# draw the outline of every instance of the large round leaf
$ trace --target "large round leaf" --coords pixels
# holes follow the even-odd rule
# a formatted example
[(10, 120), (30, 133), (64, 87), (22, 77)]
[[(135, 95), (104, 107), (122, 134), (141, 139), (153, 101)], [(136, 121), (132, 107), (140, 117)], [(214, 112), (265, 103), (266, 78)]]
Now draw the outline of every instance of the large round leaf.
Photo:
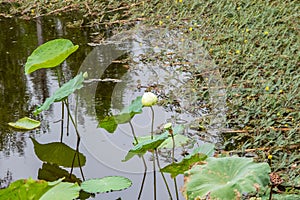
[(25, 74), (29, 74), (39, 69), (44, 68), (49, 68), (54, 67), (58, 65), (64, 61), (68, 56), (77, 50), (79, 46), (77, 45), (74, 46), (72, 42), (70, 40), (64, 39), (56, 39), (45, 43), (34, 50), (32, 54), (29, 56), (25, 65)]
[(110, 176), (106, 177), (97, 179), (92, 179), (85, 181), (81, 184), (81, 188), (85, 191), (91, 193), (100, 193), (116, 191), (125, 189), (131, 186), (132, 184), (131, 180), (130, 180), (127, 178), (119, 176)]
[(270, 168), (267, 163), (254, 163), (252, 159), (248, 158), (233, 157), (215, 158), (207, 158), (207, 164), (201, 165), (197, 165), (187, 172), (186, 175), (184, 193), (188, 199), (203, 198), (208, 197), (211, 199), (220, 199), (227, 200), (235, 199), (240, 196), (244, 193), (256, 192), (258, 187), (260, 190), (269, 184), (269, 178)]
[(59, 200), (71, 200), (77, 198), (79, 195), (80, 188), (77, 184), (77, 183), (60, 182), (45, 193), (40, 199), (41, 200), (54, 200), (52, 199)]

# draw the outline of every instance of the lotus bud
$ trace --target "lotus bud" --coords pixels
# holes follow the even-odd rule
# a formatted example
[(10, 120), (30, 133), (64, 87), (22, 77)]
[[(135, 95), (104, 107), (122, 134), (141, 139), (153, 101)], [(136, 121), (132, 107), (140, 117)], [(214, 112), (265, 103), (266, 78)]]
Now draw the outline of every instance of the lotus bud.
[(172, 127), (172, 123), (166, 123), (164, 126), (165, 131), (166, 130), (170, 130)]
[(157, 96), (154, 94), (150, 92), (146, 92), (142, 97), (142, 101), (141, 99), (143, 106), (148, 107), (155, 105), (157, 102)]
[(86, 72), (83, 73), (83, 78), (86, 79), (88, 78), (88, 73)]
[(173, 135), (172, 124), (173, 123), (167, 123), (164, 125), (164, 129), (170, 132), (168, 133), (171, 135)]

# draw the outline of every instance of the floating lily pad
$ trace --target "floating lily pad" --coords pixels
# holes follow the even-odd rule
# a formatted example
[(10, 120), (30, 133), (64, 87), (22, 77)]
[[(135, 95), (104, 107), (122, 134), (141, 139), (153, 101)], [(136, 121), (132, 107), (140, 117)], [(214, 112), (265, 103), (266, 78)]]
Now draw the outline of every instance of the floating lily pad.
[(91, 193), (100, 193), (116, 191), (125, 189), (130, 187), (132, 184), (131, 180), (127, 178), (119, 176), (109, 176), (107, 177), (95, 179), (92, 179), (85, 181), (81, 184), (81, 188), (85, 191)]
[(18, 120), (19, 121), (13, 122), (9, 122), (8, 124), (13, 127), (19, 129), (27, 130), (31, 130), (36, 128), (40, 126), (40, 122), (36, 120), (26, 117), (23, 118)]
[(29, 74), (39, 69), (44, 68), (51, 68), (56, 66), (60, 64), (71, 54), (77, 50), (79, 46), (77, 45), (74, 46), (72, 42), (70, 40), (64, 39), (56, 39), (50, 41), (43, 44), (33, 51), (33, 53), (29, 56), (25, 65), (25, 74)]
[(71, 200), (75, 199), (79, 196), (80, 186), (76, 183), (61, 182), (59, 183), (50, 189), (41, 196), (40, 200), (54, 200), (52, 199), (59, 200)]
[[(31, 138), (32, 141), (34, 145), (34, 149), (37, 156), (41, 161), (47, 162), (53, 164), (53, 163), (64, 167), (77, 167), (84, 166), (86, 162), (86, 160), (85, 156), (81, 153), (71, 148), (65, 144), (64, 143), (56, 142), (46, 144), (42, 144), (38, 143), (35, 139)], [(73, 165), (72, 164), (73, 160), (75, 153), (76, 155)], [(79, 156), (79, 160), (78, 162), (78, 158)]]

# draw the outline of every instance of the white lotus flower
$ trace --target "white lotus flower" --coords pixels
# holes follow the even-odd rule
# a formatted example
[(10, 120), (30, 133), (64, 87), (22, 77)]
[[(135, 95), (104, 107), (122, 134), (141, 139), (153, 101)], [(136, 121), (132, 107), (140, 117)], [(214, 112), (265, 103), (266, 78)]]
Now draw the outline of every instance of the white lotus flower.
[(158, 99), (157, 100), (157, 96), (154, 93), (150, 92), (146, 92), (142, 97), (142, 102), (143, 106), (148, 107), (149, 107), (156, 104)]

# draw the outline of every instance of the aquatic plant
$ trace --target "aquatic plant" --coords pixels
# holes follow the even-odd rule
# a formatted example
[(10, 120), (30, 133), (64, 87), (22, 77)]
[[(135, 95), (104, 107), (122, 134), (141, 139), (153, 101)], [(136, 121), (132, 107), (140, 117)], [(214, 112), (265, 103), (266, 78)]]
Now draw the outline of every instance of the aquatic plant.
[[(255, 163), (252, 159), (237, 157), (214, 157), (214, 145), (208, 143), (201, 145), (193, 150), (190, 154), (186, 156), (180, 161), (175, 162), (174, 153), (176, 145), (175, 137), (184, 131), (184, 126), (177, 126), (173, 127), (172, 123), (168, 123), (164, 125), (164, 132), (158, 135), (150, 135), (141, 137), (137, 137), (133, 133), (135, 141), (134, 145), (128, 152), (123, 161), (125, 162), (129, 160), (134, 156), (142, 157), (148, 152), (152, 153), (153, 158), (157, 160), (157, 164), (164, 180), (170, 199), (173, 199), (167, 181), (166, 183), (164, 173), (169, 173), (174, 181), (175, 191), (178, 191), (176, 177), (182, 173), (186, 176), (185, 181), (184, 194), (186, 199), (209, 198), (215, 198), (224, 199), (224, 197), (231, 199), (239, 197), (246, 193), (249, 197), (260, 196), (266, 194), (269, 184), (269, 178), (270, 168), (267, 163)], [(147, 97), (146, 107), (152, 108), (152, 103), (157, 101), (156, 96), (146, 94), (146, 96), (138, 97), (118, 115), (113, 116), (109, 118), (111, 120), (100, 121), (100, 126), (111, 130), (109, 127), (101, 125), (101, 123), (119, 123), (130, 122), (134, 115), (142, 112), (143, 103), (142, 102), (143, 97)], [(166, 166), (162, 168), (159, 163), (159, 155), (156, 149), (170, 147), (172, 154), (172, 162)], [(136, 114), (130, 114), (133, 107), (138, 108)], [(127, 120), (122, 120), (118, 119), (126, 113)], [(176, 199), (180, 199), (177, 192)], [(140, 199), (141, 191), (140, 191), (138, 199)], [(218, 185), (215, 188), (211, 185)], [(136, 107), (132, 105), (140, 105)], [(154, 188), (156, 183), (154, 181)]]
[[(65, 177), (55, 177), (59, 180), (52, 182), (48, 182), (45, 180), (24, 179), (13, 182), (9, 187), (0, 191), (0, 196), (6, 199), (52, 199), (54, 194), (57, 199), (73, 199), (79, 197), (79, 192), (83, 191), (87, 193), (91, 193), (110, 192), (125, 189), (131, 186), (132, 182), (128, 178), (117, 176), (113, 176), (89, 180), (85, 181), (84, 175), (81, 167), (85, 165), (86, 159), (84, 155), (79, 152), (80, 135), (77, 128), (77, 124), (71, 114), (69, 108), (67, 101), (67, 97), (83, 87), (83, 80), (88, 77), (87, 73), (81, 73), (58, 88), (51, 97), (47, 98), (45, 102), (33, 112), (35, 116), (43, 111), (48, 110), (53, 102), (61, 102), (66, 105), (68, 112), (70, 118), (76, 131), (77, 137), (77, 144), (76, 149), (73, 149), (62, 142), (63, 141), (44, 144), (40, 144), (33, 137), (31, 139), (34, 145), (34, 149), (36, 154), (39, 159), (47, 164), (49, 169), (54, 169), (60, 171), (60, 175)], [(64, 39), (58, 39), (47, 42), (40, 46), (29, 56), (25, 65), (25, 73), (29, 74), (37, 70), (45, 68), (52, 68), (62, 63), (67, 57), (78, 49), (79, 45), (74, 45), (70, 40)], [(40, 126), (40, 122), (36, 120), (25, 117), (16, 122), (8, 124), (15, 128), (28, 130), (36, 128)], [(72, 177), (73, 167), (79, 167), (83, 180), (83, 182), (75, 177)], [(45, 176), (45, 168), (47, 165), (43, 165), (43, 169), (39, 169), (39, 177), (49, 178), (49, 173)], [(72, 171), (68, 174), (59, 166), (66, 167), (70, 167)], [(62, 182), (66, 176), (73, 182)], [(40, 173), (44, 169), (44, 175)]]

